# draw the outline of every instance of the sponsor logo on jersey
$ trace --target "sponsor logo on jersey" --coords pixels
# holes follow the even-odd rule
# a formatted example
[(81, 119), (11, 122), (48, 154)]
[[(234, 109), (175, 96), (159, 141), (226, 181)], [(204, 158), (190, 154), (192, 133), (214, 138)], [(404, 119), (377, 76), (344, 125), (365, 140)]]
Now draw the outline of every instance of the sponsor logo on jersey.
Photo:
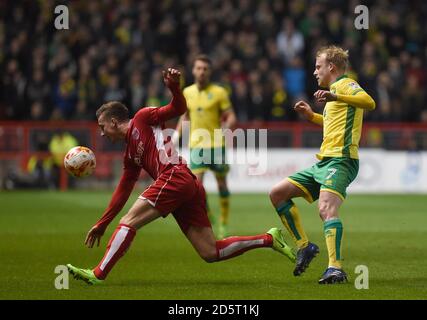
[(356, 82), (353, 82), (349, 83), (349, 85), (353, 90), (361, 88)]
[(144, 145), (142, 141), (140, 141), (137, 146), (136, 157), (135, 155), (134, 161), (137, 165), (141, 165), (143, 152), (144, 152)]
[(137, 128), (133, 128), (132, 133), (132, 138), (136, 140), (138, 140), (140, 136), (140, 133), (138, 129)]

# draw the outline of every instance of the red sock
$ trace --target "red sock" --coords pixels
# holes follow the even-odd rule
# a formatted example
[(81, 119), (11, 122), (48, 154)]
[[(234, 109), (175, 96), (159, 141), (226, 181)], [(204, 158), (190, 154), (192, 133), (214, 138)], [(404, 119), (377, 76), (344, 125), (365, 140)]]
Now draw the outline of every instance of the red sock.
[(264, 235), (248, 236), (235, 236), (216, 241), (217, 255), (218, 261), (224, 260), (238, 256), (249, 250), (262, 247), (271, 247), (273, 240), (271, 234), (262, 234)]
[(103, 258), (99, 264), (94, 270), (95, 276), (99, 279), (105, 279), (113, 267), (120, 258), (125, 254), (131, 243), (136, 234), (136, 230), (132, 227), (124, 224), (120, 224), (116, 229), (109, 242), (107, 248), (106, 252)]

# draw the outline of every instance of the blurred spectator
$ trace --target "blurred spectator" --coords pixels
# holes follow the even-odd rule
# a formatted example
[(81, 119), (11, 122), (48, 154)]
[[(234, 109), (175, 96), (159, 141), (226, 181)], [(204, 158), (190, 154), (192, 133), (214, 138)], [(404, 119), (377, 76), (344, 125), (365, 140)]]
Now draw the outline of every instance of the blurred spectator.
[(74, 120), (80, 121), (80, 120), (84, 121), (95, 120), (95, 115), (96, 111), (94, 110), (90, 110), (85, 100), (80, 100), (77, 104), (76, 108), (76, 112), (74, 114), (71, 119)]
[(268, 120), (275, 121), (285, 121), (283, 120), (293, 121), (297, 119), (297, 115), (293, 108), (291, 105), (291, 101), (285, 89), (285, 86), (283, 82), (283, 79), (279, 73), (273, 72), (270, 76), (268, 82), (272, 84), (272, 88), (271, 96), (272, 100), (271, 103), (272, 107), (270, 115)]
[(141, 72), (138, 69), (132, 72), (129, 86), (127, 90), (128, 92), (128, 100), (127, 105), (130, 109), (130, 112), (134, 114), (144, 103), (146, 97), (146, 93), (144, 85), (143, 85)]
[(279, 52), (282, 54), (285, 64), (290, 64), (292, 60), (296, 57), (301, 55), (304, 48), (304, 38), (302, 35), (302, 33), (295, 29), (294, 21), (290, 18), (285, 18), (282, 23), (282, 28), (277, 37), (277, 43)]
[(230, 67), (229, 78), (232, 83), (241, 82), (246, 82), (248, 77), (246, 73), (243, 69), (243, 65), (241, 60), (235, 59), (230, 62)]
[(105, 89), (103, 96), (103, 101), (113, 101), (111, 100), (120, 101), (124, 101), (126, 94), (125, 89), (121, 88), (119, 81), (119, 77), (114, 74), (109, 77), (108, 85)]
[(5, 112), (7, 117), (14, 120), (22, 119), (27, 117), (25, 110), (25, 89), (27, 84), (25, 78), (22, 73), (19, 69), (18, 61), (13, 59), (8, 62), (7, 65), (6, 72), (3, 76), (2, 83), (2, 102), (5, 106)]
[(67, 152), (72, 148), (78, 145), (78, 140), (69, 133), (61, 130), (57, 133), (53, 135), (50, 141), (49, 146), (49, 150), (52, 155), (54, 160), (54, 164), (58, 166), (63, 166), (63, 159)]
[(301, 58), (295, 56), (290, 62), (289, 67), (284, 69), (284, 78), (286, 82), (286, 87), (287, 91), (293, 99), (299, 98), (305, 94), (305, 72)]
[(160, 89), (158, 85), (154, 83), (150, 83), (152, 84), (149, 84), (147, 94), (146, 106), (160, 106), (161, 104), (162, 98), (160, 94)]
[(77, 96), (76, 83), (72, 77), (67, 69), (62, 69), (60, 72), (59, 79), (57, 83), (54, 88), (53, 95), (53, 99), (55, 108), (60, 112), (61, 116), (65, 119), (69, 119), (75, 111)]
[(263, 86), (259, 83), (254, 83), (251, 87), (249, 95), (249, 105), (250, 119), (253, 120), (261, 121), (267, 118), (270, 109), (270, 105), (271, 99), (266, 98), (266, 93)]
[(47, 188), (54, 188), (55, 186), (54, 182), (52, 179), (52, 172), (53, 158), (48, 152), (48, 139), (47, 135), (41, 133), (37, 135), (36, 134), (34, 143), (35, 151), (28, 159), (25, 170), (20, 170), (15, 168), (8, 172), (8, 173), (3, 181), (3, 187), (8, 190), (19, 189), (36, 188), (40, 189)]
[(13, 170), (8, 173), (3, 182), (3, 186), (6, 190), (23, 189), (42, 189), (51, 187), (50, 182), (50, 171), (52, 164), (51, 158), (47, 158), (35, 154), (30, 157), (26, 167), (26, 171)]
[(44, 76), (42, 69), (37, 69), (33, 72), (33, 76), (29, 83), (27, 87), (27, 95), (28, 103), (30, 104), (35, 102), (39, 102), (43, 105), (50, 105), (50, 87)]
[(49, 150), (51, 154), (53, 159), (52, 174), (52, 178), (54, 182), (56, 188), (59, 188), (60, 182), (60, 174), (61, 170), (64, 170), (63, 165), (64, 158), (67, 152), (72, 148), (78, 145), (77, 139), (68, 132), (62, 130), (53, 135), (49, 143)]
[(401, 120), (409, 122), (421, 121), (420, 120), (421, 113), (425, 107), (425, 93), (419, 85), (419, 78), (414, 74), (409, 76), (405, 88), (403, 88), (403, 94), (402, 101), (404, 106)]
[(381, 130), (376, 128), (372, 128), (368, 130), (366, 138), (367, 142), (366, 144), (368, 147), (377, 148), (381, 148), (381, 147), (383, 144), (383, 138), (384, 140), (383, 134)]
[(392, 86), (392, 82), (391, 78), (387, 72), (381, 72), (378, 79), (376, 90), (375, 94), (374, 94), (377, 106), (376, 113), (368, 113), (367, 117), (370, 116), (376, 120), (391, 119), (392, 117), (393, 90)]
[(42, 102), (38, 101), (35, 102), (31, 104), (30, 115), (30, 120), (39, 121), (47, 120), (47, 116), (44, 109), (43, 104)]
[(77, 91), (78, 99), (79, 103), (83, 102), (87, 104), (96, 104), (97, 100), (98, 90), (96, 80), (92, 77), (91, 72), (92, 74), (92, 69), (90, 63), (90, 58), (87, 56), (82, 56), (79, 61), (79, 75), (77, 83)]
[(249, 104), (248, 89), (247, 83), (243, 81), (236, 81), (233, 87), (233, 94), (231, 98), (233, 102), (233, 106), (236, 113), (237, 118), (241, 121), (246, 121), (250, 120), (250, 117), (248, 108)]

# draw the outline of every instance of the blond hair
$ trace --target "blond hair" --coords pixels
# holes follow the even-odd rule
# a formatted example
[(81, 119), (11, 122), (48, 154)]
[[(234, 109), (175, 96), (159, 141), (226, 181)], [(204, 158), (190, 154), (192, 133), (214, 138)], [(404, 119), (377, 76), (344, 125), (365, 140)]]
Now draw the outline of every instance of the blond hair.
[(328, 46), (320, 48), (316, 53), (316, 57), (318, 57), (323, 54), (325, 54), (326, 60), (326, 61), (335, 65), (339, 70), (343, 70), (345, 71), (348, 65), (349, 61), (349, 55), (348, 50), (344, 50), (343, 48), (337, 46), (331, 45), (333, 46)]

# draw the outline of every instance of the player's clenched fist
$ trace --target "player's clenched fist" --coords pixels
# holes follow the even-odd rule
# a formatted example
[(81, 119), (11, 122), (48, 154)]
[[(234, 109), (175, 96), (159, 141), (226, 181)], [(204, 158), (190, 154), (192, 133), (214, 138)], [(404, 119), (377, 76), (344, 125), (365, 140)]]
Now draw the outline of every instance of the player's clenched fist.
[(181, 73), (176, 69), (172, 68), (168, 68), (166, 71), (162, 71), (163, 75), (163, 79), (167, 87), (171, 90), (175, 89), (180, 86), (179, 85), (180, 81), (180, 77)]
[(313, 112), (310, 106), (307, 102), (303, 101), (299, 101), (295, 104), (294, 109), (296, 111), (304, 117), (305, 119), (310, 120), (313, 118)]

